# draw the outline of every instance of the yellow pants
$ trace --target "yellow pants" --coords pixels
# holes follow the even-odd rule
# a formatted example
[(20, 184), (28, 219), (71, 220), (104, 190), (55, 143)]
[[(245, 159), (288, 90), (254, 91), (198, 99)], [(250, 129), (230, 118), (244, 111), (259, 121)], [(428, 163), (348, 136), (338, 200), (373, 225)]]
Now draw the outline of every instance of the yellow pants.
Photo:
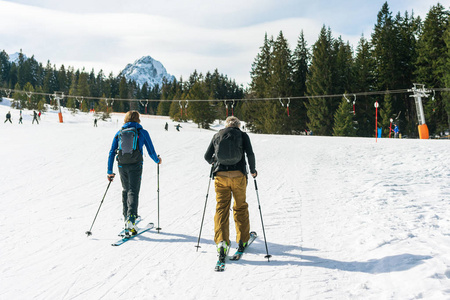
[(248, 206), (246, 199), (247, 178), (239, 171), (229, 171), (227, 172), (218, 172), (215, 177), (216, 206), (215, 223), (215, 237), (214, 239), (216, 244), (221, 241), (225, 241), (230, 245), (229, 232), (229, 219), (231, 200), (232, 194), (234, 199), (233, 212), (237, 236), (236, 239), (236, 243), (240, 240), (245, 243), (249, 240), (250, 234), (250, 228)]

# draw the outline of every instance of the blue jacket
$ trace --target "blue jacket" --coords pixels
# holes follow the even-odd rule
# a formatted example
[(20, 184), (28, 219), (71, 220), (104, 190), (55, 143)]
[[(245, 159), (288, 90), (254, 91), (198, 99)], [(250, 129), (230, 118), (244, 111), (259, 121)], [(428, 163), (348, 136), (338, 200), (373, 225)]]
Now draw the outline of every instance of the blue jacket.
[[(157, 164), (159, 161), (158, 155), (156, 153), (150, 137), (148, 132), (138, 123), (134, 122), (128, 122), (121, 127), (126, 128), (134, 127), (139, 130), (138, 147), (142, 154), (143, 152), (143, 146), (145, 145), (149, 155)], [(107, 173), (112, 175), (113, 169), (114, 159), (117, 153), (118, 145), (118, 134), (120, 133), (120, 129), (115, 135), (112, 144), (109, 154), (108, 163), (108, 169)]]

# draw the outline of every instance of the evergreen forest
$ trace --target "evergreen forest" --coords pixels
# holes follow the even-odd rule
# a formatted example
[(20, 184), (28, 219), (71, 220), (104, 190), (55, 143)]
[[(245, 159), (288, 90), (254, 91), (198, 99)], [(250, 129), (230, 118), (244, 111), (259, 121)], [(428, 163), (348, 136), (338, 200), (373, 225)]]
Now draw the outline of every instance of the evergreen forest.
[(439, 3), (431, 7), (424, 20), (408, 12), (393, 14), (386, 1), (380, 9), (370, 37), (361, 36), (357, 45), (351, 45), (339, 36), (334, 36), (331, 28), (323, 25), (315, 43), (308, 46), (302, 29), (293, 49), (281, 30), (276, 37), (262, 33), (262, 43), (249, 69), (251, 81), (246, 88), (216, 70), (203, 74), (194, 70), (187, 80), (164, 81), (161, 86), (138, 85), (135, 81), (128, 80), (123, 76), (76, 69), (62, 65), (58, 68), (49, 61), (45, 65), (35, 60), (34, 55), (27, 59), (21, 50), (18, 59), (12, 63), (5, 51), (0, 52), (0, 93), (14, 99), (13, 106), (45, 111), (45, 104), (55, 105), (55, 91), (65, 93), (60, 103), (74, 111), (123, 112), (133, 109), (144, 113), (170, 116), (174, 121), (193, 121), (203, 128), (209, 128), (213, 121), (234, 115), (245, 121), (247, 130), (258, 133), (277, 134), (303, 134), (371, 137), (375, 135), (375, 102), (379, 103), (377, 126), (382, 128), (384, 137), (388, 135), (391, 121), (398, 125), (402, 134), (409, 137), (418, 137), (417, 127), (418, 123), (417, 110), (410, 90), (415, 83), (422, 84), (428, 89), (427, 97), (422, 98), (426, 121), (431, 137), (438, 136), (450, 128), (450, 11)]

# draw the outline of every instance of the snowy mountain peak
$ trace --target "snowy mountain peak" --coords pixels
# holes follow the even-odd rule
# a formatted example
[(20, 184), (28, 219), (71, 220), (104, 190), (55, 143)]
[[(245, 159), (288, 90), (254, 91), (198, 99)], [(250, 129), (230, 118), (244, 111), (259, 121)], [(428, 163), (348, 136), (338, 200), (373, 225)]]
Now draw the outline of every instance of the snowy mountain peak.
[(133, 80), (142, 87), (144, 83), (148, 83), (149, 87), (153, 87), (157, 84), (161, 87), (164, 77), (169, 81), (175, 80), (174, 76), (169, 74), (166, 70), (162, 63), (154, 59), (150, 56), (145, 56), (135, 61), (133, 64), (128, 64), (121, 73), (128, 80)]
[[(19, 57), (20, 53), (19, 52), (15, 52), (15, 53), (9, 55), (9, 61), (12, 63), (13, 62), (17, 64), (19, 61)], [(27, 56), (24, 54), (23, 53), (24, 60), (27, 60)]]

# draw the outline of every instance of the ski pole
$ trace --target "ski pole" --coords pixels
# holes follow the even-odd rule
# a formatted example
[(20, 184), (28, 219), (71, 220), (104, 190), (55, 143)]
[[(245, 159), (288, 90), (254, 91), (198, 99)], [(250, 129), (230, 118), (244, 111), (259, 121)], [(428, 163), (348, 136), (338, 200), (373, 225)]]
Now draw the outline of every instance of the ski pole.
[(85, 232), (89, 238), (90, 235), (92, 235), (92, 232), (91, 231), (96, 219), (98, 214), (100, 210), (100, 208), (105, 198), (107, 192), (109, 188), (112, 181), (111, 180), (108, 184), (107, 188), (104, 195), (96, 214), (92, 224), (90, 228), (90, 230)]
[(263, 232), (265, 244), (266, 250), (267, 255), (264, 257), (268, 259), (268, 262), (270, 262), (269, 258), (271, 257), (268, 252), (268, 248), (266, 238), (264, 227), (263, 219), (261, 209), (261, 205), (260, 205), (258, 189), (257, 184), (256, 178), (254, 178), (255, 187), (258, 203), (258, 205), (260, 213), (261, 220)]
[(213, 170), (214, 164), (212, 164), (210, 173), (209, 178), (208, 187), (206, 195), (206, 197), (203, 214), (201, 224), (198, 240), (198, 242), (196, 246), (194, 247), (197, 247), (197, 251), (198, 253), (198, 248), (200, 248), (199, 244), (201, 236), (202, 228), (205, 215), (206, 207), (207, 207), (207, 203), (209, 192), (211, 180), (213, 176)]
[[(160, 192), (159, 179), (159, 163), (157, 166), (157, 198), (158, 216), (158, 227), (156, 229), (158, 232), (159, 233), (161, 229), (160, 226), (160, 210), (159, 203), (160, 195), (159, 190)], [(159, 155), (158, 156), (159, 158)]]

